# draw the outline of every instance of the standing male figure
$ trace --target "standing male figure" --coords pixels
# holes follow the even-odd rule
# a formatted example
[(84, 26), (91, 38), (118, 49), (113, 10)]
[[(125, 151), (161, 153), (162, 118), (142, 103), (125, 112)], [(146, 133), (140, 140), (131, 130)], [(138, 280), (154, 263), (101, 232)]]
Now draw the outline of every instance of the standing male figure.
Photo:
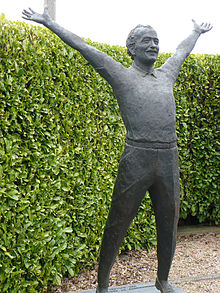
[(175, 54), (168, 59), (160, 68), (154, 69), (153, 66), (157, 58), (159, 50), (159, 42), (156, 31), (150, 26), (139, 25), (130, 32), (126, 43), (129, 54), (134, 61), (133, 65), (129, 68), (125, 68), (122, 64), (117, 62), (107, 55), (86, 43), (83, 39), (61, 27), (50, 18), (46, 7), (42, 15), (31, 10), (24, 10), (22, 15), (25, 19), (34, 21), (42, 24), (51, 30), (67, 44), (80, 52), (97, 71), (103, 77), (110, 83), (117, 98), (123, 120), (127, 131), (125, 148), (120, 160), (118, 173), (114, 189), (111, 206), (103, 237), (99, 264), (97, 292), (108, 292), (110, 270), (129, 226), (136, 214), (146, 192), (148, 189), (152, 202), (156, 218), (157, 232), (157, 246), (158, 268), (156, 283), (156, 288), (164, 293), (178, 292), (168, 281), (168, 277), (176, 245), (176, 236), (179, 208), (179, 182), (178, 159), (175, 113), (175, 103), (173, 95), (173, 87), (181, 66), (194, 47), (199, 36), (212, 28), (210, 24), (204, 24), (198, 25), (193, 19), (194, 27), (192, 32), (177, 48)]

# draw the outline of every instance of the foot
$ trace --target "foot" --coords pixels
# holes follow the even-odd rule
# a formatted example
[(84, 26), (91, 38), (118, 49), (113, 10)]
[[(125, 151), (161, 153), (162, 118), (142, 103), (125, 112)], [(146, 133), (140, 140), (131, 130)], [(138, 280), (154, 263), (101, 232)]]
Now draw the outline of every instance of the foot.
[(101, 288), (98, 286), (96, 290), (96, 293), (108, 293), (108, 287), (106, 288)]
[(160, 290), (161, 293), (175, 293), (177, 292), (171, 285), (168, 281), (159, 281), (157, 277), (155, 285), (158, 290)]

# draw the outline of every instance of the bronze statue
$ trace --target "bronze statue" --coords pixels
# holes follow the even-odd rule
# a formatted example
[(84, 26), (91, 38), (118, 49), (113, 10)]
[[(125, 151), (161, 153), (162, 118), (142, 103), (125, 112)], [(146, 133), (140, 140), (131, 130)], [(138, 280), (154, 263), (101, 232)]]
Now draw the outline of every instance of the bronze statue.
[(180, 292), (167, 281), (176, 245), (176, 234), (179, 210), (179, 182), (178, 159), (175, 113), (175, 103), (173, 93), (173, 87), (183, 62), (193, 49), (200, 35), (211, 30), (212, 26), (206, 23), (199, 25), (193, 20), (194, 27), (192, 33), (177, 47), (176, 51), (160, 68), (154, 69), (153, 66), (157, 58), (159, 50), (159, 42), (156, 31), (150, 26), (137, 25), (130, 33), (126, 42), (128, 53), (134, 61), (130, 68), (125, 68), (122, 64), (117, 62), (107, 55), (86, 43), (83, 39), (63, 28), (52, 20), (48, 14), (47, 7), (42, 15), (35, 12), (31, 9), (23, 11), (23, 18), (40, 23), (47, 27), (71, 47), (79, 51), (102, 77), (106, 79), (112, 87), (120, 108), (122, 118), (127, 131), (125, 147), (120, 160), (118, 173), (113, 194), (111, 207), (105, 229), (101, 248), (98, 275), (98, 283), (97, 292), (108, 292), (110, 270), (130, 224), (135, 216), (147, 190), (149, 191), (156, 217), (157, 235), (157, 246), (158, 268), (157, 277), (155, 285), (157, 289), (164, 293)]

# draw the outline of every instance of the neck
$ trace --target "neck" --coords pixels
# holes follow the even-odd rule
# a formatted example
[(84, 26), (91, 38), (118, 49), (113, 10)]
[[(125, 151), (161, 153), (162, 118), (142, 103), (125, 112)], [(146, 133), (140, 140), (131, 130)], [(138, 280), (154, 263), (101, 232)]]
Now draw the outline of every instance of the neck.
[(134, 65), (143, 71), (149, 74), (151, 74), (153, 71), (153, 67), (154, 63), (145, 64), (138, 62), (135, 60), (134, 63)]

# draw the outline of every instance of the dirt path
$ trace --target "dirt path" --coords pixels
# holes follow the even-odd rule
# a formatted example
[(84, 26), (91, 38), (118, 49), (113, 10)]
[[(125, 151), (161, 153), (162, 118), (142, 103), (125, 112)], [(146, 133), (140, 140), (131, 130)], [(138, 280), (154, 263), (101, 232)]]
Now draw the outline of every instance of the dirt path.
[[(177, 241), (177, 247), (170, 274), (170, 279), (174, 285), (182, 289), (187, 293), (215, 293), (220, 292), (220, 231), (216, 229), (216, 232), (197, 233), (187, 232), (179, 233)], [(112, 269), (111, 276), (110, 286), (116, 286), (140, 283), (154, 282), (156, 274), (156, 249), (155, 246), (149, 253), (144, 249), (137, 251), (131, 251), (126, 254), (119, 256)], [(61, 293), (73, 291), (88, 290), (96, 287), (97, 269), (94, 269), (81, 274), (77, 277), (70, 279), (64, 279), (61, 287), (55, 287), (51, 293)]]

